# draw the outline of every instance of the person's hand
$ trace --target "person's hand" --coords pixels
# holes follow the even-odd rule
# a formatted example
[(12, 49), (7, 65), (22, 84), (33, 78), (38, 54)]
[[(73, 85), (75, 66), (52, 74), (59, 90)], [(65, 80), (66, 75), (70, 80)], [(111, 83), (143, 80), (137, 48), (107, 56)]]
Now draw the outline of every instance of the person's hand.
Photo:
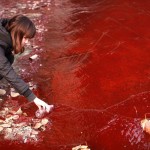
[(45, 110), (47, 111), (45, 112), (49, 112), (53, 106), (54, 105), (49, 105), (45, 102), (44, 101), (39, 99), (39, 98), (36, 97), (33, 101), (34, 101), (34, 102), (37, 106), (39, 109), (40, 110), (44, 109)]

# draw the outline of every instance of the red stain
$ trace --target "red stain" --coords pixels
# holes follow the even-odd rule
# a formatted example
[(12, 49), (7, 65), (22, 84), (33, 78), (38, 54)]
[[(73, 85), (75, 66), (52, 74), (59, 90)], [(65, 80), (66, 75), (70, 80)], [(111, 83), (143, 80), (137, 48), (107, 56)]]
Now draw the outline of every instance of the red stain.
[[(55, 105), (54, 111), (47, 116), (51, 119), (52, 124), (51, 128), (41, 134), (41, 140), (34, 145), (30, 144), (14, 143), (11, 141), (4, 141), (0, 142), (0, 147), (7, 149), (28, 149), (55, 150), (69, 150), (73, 147), (82, 144), (88, 144), (91, 150), (95, 150), (136, 149), (149, 149), (149, 144), (150, 136), (144, 133), (140, 126), (140, 122), (144, 117), (145, 113), (149, 113), (150, 103), (149, 105), (150, 94), (149, 90), (150, 86), (149, 78), (150, 80), (149, 38), (150, 32), (149, 10), (150, 2), (137, 0), (132, 1), (125, 1), (111, 0), (103, 1), (93, 0), (95, 1), (88, 0), (80, 2), (75, 0), (66, 0), (62, 2), (58, 0), (54, 1), (52, 0), (50, 5), (32, 10), (28, 8), (18, 8), (15, 2), (10, 2), (8, 6), (4, 0), (1, 5), (7, 8), (13, 7), (17, 8), (17, 12), (21, 11), (25, 13), (41, 13), (42, 17), (33, 17), (37, 25), (41, 25), (41, 27), (48, 30), (37, 34), (33, 43), (39, 47), (33, 49), (32, 54), (37, 54), (41, 57), (33, 62), (28, 61), (29, 55), (19, 58), (17, 65), (26, 71), (21, 73), (22, 77), (27, 81), (32, 81), (37, 85), (36, 94), (42, 99), (49, 103)], [(25, 4), (26, 0), (19, 0), (18, 3)], [(8, 16), (5, 11), (1, 15)], [(33, 115), (35, 110), (29, 109)], [(28, 1), (27, 5), (33, 3)], [(44, 0), (45, 4), (49, 1)]]

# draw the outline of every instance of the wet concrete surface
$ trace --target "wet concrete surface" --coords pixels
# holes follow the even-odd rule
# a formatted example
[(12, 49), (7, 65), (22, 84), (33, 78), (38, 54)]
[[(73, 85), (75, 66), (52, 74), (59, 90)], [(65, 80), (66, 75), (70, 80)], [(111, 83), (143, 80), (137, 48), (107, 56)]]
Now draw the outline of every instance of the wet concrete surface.
[[(12, 1), (5, 1), (1, 0), (0, 9), (0, 13), (1, 17), (8, 17), (22, 13), (32, 18), (38, 29), (38, 33), (31, 43), (26, 49), (26, 55), (19, 56), (14, 65), (16, 69), (25, 80), (37, 86), (34, 92), (42, 99), (49, 103), (55, 105), (55, 109), (48, 116), (53, 125), (45, 132), (41, 133), (41, 139), (35, 144), (29, 142), (25, 144), (20, 142), (7, 141), (1, 138), (0, 147), (7, 149), (23, 149), (60, 150), (69, 150), (73, 147), (82, 144), (87, 144), (93, 150), (112, 150), (116, 149), (141, 150), (146, 150), (150, 149), (150, 136), (143, 132), (141, 127), (140, 122), (150, 110), (150, 90), (150, 54), (149, 50), (150, 46), (150, 20), (150, 2), (147, 0), (142, 1), (138, 0), (129, 1), (115, 0), (84, 0), (80, 1), (74, 0), (65, 0), (61, 1), (57, 0), (28, 1), (24, 0)], [(29, 57), (34, 54), (38, 54), (38, 59), (30, 62)], [(22, 97), (16, 98), (21, 104), (26, 100)], [(35, 109), (27, 110), (33, 114)]]

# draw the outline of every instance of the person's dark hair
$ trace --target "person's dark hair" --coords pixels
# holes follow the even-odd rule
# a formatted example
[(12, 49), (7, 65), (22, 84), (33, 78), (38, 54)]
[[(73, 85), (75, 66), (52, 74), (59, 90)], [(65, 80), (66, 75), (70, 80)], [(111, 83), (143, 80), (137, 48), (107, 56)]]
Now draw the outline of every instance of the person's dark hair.
[(6, 28), (11, 35), (13, 47), (13, 50), (15, 54), (24, 52), (24, 46), (22, 46), (22, 41), (23, 37), (28, 38), (33, 38), (35, 36), (36, 30), (34, 23), (27, 17), (22, 15), (17, 15), (9, 19), (8, 24), (7, 22)]

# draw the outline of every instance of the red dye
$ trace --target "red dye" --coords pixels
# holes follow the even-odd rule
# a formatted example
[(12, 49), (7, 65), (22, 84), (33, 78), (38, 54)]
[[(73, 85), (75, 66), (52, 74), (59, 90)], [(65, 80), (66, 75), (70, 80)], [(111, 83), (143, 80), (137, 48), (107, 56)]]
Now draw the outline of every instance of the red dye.
[[(149, 101), (150, 97), (150, 84), (149, 80), (150, 74), (150, 43), (150, 27), (149, 14), (150, 2), (137, 0), (130, 1), (116, 0), (98, 1), (100, 0), (65, 0), (61, 1), (57, 0), (49, 2), (48, 0), (39, 3), (23, 0), (18, 0), (17, 2), (13, 1), (2, 1), (0, 5), (5, 10), (0, 13), (3, 17), (8, 17), (8, 14), (13, 15), (21, 12), (30, 16), (35, 22), (39, 30), (34, 41), (32, 41), (33, 48), (30, 54), (20, 57), (17, 61), (16, 65), (24, 71), (20, 71), (21, 76), (27, 81), (33, 81), (37, 88), (35, 91), (38, 96), (50, 104), (56, 105), (54, 111), (47, 115), (51, 122), (51, 127), (44, 132), (43, 131), (41, 140), (34, 144), (13, 143), (13, 141), (5, 141), (1, 136), (0, 148), (11, 149), (19, 149), (23, 150), (27, 149), (56, 150), (71, 150), (71, 148), (81, 144), (86, 144), (93, 150), (121, 150), (125, 149), (132, 150), (144, 150), (149, 149), (150, 136), (143, 132), (139, 123), (150, 110), (150, 105)], [(39, 59), (30, 62), (28, 57), (34, 54), (39, 54)], [(28, 109), (31, 118), (37, 109), (33, 106)], [(25, 101), (22, 98), (16, 98), (22, 105)], [(41, 7), (43, 3), (46, 7)], [(12, 9), (14, 13), (10, 13)], [(35, 3), (32, 10), (33, 3)]]

